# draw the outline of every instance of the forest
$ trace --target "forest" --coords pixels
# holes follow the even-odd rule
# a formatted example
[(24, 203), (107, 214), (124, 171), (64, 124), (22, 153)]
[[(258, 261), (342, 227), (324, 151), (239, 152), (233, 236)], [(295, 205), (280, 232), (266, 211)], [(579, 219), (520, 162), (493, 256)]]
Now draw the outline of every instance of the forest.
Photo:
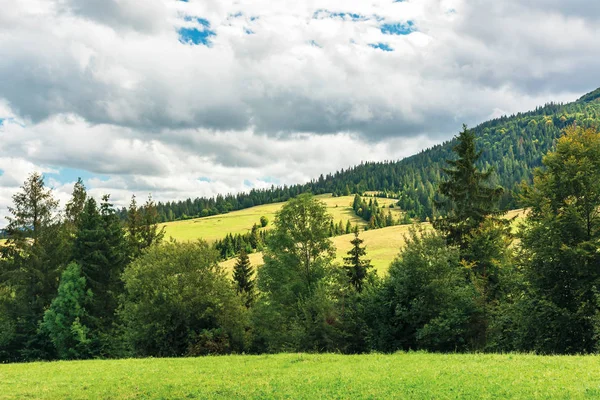
[[(480, 144), (507, 121), (499, 120), (469, 131), (466, 126), (450, 143), (449, 153), (442, 146), (413, 158), (425, 162), (433, 153), (445, 158), (421, 170), (440, 178), (429, 183), (436, 189), (429, 201), (441, 213), (431, 218), (433, 231), (415, 224), (406, 243), (383, 277), (373, 273), (359, 230), (355, 228), (351, 248), (341, 265), (335, 263), (331, 233), (332, 219), (321, 202), (307, 190), (292, 197), (277, 214), (268, 233), (254, 236), (264, 252), (264, 266), (250, 265), (245, 247), (239, 249), (232, 277), (217, 264), (223, 255), (217, 246), (202, 240), (186, 243), (164, 240), (159, 206), (150, 198), (140, 206), (134, 197), (122, 220), (107, 194), (98, 202), (88, 195), (81, 180), (75, 184), (71, 200), (61, 210), (40, 174), (33, 173), (14, 196), (6, 231), (7, 241), (0, 250), (0, 362), (65, 359), (192, 356), (235, 353), (332, 352), (347, 354), (409, 350), (444, 352), (533, 352), (541, 354), (582, 354), (596, 352), (600, 344), (600, 269), (600, 134), (596, 127), (570, 122), (554, 145), (533, 138), (523, 149), (523, 159), (507, 174), (486, 159), (494, 149)], [(515, 233), (503, 215), (510, 201), (527, 209), (526, 216)], [(570, 120), (557, 119), (527, 129), (545, 138)], [(355, 207), (377, 224), (376, 201), (356, 197)], [(518, 185), (509, 183), (529, 171), (528, 166), (542, 149), (547, 150), (532, 178)], [(342, 185), (378, 164), (368, 164), (340, 174)], [(398, 174), (388, 176), (389, 190), (402, 190)], [(544, 108), (518, 118), (531, 120), (544, 119)], [(569, 108), (590, 113), (585, 98)], [(382, 171), (394, 171), (395, 164), (379, 164)], [(517, 188), (519, 196), (507, 202), (507, 195)]]
[[(399, 161), (377, 162), (368, 162), (324, 176), (305, 184), (277, 187), (266, 190), (252, 190), (247, 193), (221, 195), (214, 198), (198, 198), (156, 204), (160, 222), (200, 217), (219, 214), (263, 204), (285, 201), (305, 192), (316, 194), (333, 193), (338, 195), (361, 194), (367, 191), (384, 191), (400, 197), (400, 207), (407, 212), (409, 217), (416, 217), (423, 221), (436, 215), (441, 211), (435, 207), (437, 193), (435, 189), (443, 177), (441, 170), (447, 158), (451, 156), (455, 140), (451, 140)], [(515, 208), (518, 202), (521, 181), (532, 182), (534, 169), (541, 166), (542, 158), (554, 145), (564, 129), (573, 124), (585, 127), (597, 126), (600, 121), (600, 88), (567, 105), (551, 103), (529, 112), (493, 119), (474, 128), (477, 138), (477, 143), (482, 152), (477, 165), (484, 169), (493, 168), (491, 182), (505, 188), (499, 206), (504, 210)], [(126, 210), (120, 210), (119, 214), (125, 219)]]

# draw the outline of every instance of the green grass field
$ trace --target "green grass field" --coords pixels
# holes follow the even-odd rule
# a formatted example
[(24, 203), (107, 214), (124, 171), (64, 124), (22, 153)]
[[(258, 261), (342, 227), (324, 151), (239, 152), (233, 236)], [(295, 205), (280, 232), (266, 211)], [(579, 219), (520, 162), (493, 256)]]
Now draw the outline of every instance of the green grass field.
[(116, 399), (210, 399), (219, 398), (304, 399), (326, 398), (337, 399), (404, 399), (495, 399), (502, 398), (525, 399), (591, 399), (600, 397), (600, 356), (557, 356), (456, 354), (398, 353), (391, 355), (376, 354), (355, 356), (333, 355), (286, 354), (255, 356), (228, 356), (174, 359), (140, 359), (134, 360), (53, 362), (0, 365), (0, 399)]
[[(172, 238), (179, 241), (188, 241), (202, 238), (210, 242), (223, 238), (228, 233), (245, 233), (251, 230), (253, 224), (259, 224), (260, 216), (266, 216), (270, 221), (268, 227), (272, 225), (276, 213), (285, 203), (275, 203), (273, 204), (263, 205), (219, 215), (188, 220), (171, 222), (163, 224), (166, 233), (165, 238)], [(350, 220), (352, 224), (366, 225), (365, 221), (355, 215), (351, 207), (354, 196), (333, 197), (329, 194), (315, 196), (326, 204), (328, 212), (332, 215), (335, 224), (342, 220), (345, 227), (346, 221)], [(396, 203), (395, 199), (377, 199), (381, 206)], [(391, 208), (394, 218), (400, 218), (401, 211), (397, 208)]]

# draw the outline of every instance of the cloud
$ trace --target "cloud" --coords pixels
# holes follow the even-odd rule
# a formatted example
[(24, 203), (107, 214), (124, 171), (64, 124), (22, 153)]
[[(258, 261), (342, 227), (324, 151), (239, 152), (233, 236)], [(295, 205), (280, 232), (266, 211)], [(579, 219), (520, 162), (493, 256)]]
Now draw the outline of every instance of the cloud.
[[(600, 23), (600, 6), (588, 1), (521, 0), (438, 0), (376, 1), (322, 0), (317, 6), (309, 2), (213, 0), (193, 1), (149, 0), (142, 3), (136, 0), (0, 0), (0, 120), (1, 185), (9, 194), (31, 169), (58, 171), (51, 179), (67, 194), (67, 171), (86, 171), (94, 176), (86, 179), (93, 191), (110, 191), (118, 203), (132, 192), (155, 192), (164, 199), (213, 194), (271, 185), (272, 181), (284, 183), (301, 182), (364, 160), (381, 160), (406, 156), (431, 144), (450, 138), (464, 122), (472, 125), (497, 115), (527, 110), (546, 102), (572, 100), (600, 85)], [(0, 210), (8, 204), (6, 195), (0, 199)]]

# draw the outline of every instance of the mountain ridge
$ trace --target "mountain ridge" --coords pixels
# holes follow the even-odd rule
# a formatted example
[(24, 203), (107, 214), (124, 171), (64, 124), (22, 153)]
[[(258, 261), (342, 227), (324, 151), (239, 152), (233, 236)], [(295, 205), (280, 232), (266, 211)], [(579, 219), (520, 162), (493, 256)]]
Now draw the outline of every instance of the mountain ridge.
[[(399, 197), (399, 205), (413, 217), (423, 220), (434, 215), (434, 201), (437, 197), (436, 186), (442, 178), (441, 168), (447, 159), (452, 157), (453, 138), (400, 160), (377, 162), (367, 162), (325, 175), (304, 184), (286, 185), (236, 194), (218, 195), (212, 198), (198, 198), (157, 204), (161, 222), (221, 214), (258, 205), (284, 201), (306, 191), (316, 194), (331, 193), (342, 195), (372, 191), (386, 192)], [(548, 103), (533, 110), (500, 117), (486, 121), (472, 128), (476, 132), (478, 148), (482, 151), (479, 167), (495, 169), (491, 183), (506, 188), (500, 205), (503, 209), (516, 208), (518, 187), (522, 181), (530, 182), (534, 168), (541, 166), (542, 157), (551, 149), (564, 128), (572, 124), (597, 127), (600, 123), (600, 87), (569, 103)]]

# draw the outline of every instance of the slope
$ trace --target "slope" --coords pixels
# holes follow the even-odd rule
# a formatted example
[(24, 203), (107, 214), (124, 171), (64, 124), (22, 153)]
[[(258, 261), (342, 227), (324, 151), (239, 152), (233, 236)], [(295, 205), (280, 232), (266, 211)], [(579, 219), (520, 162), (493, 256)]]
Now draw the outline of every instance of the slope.
[[(453, 139), (399, 161), (379, 162), (368, 162), (324, 176), (305, 184), (270, 188), (266, 190), (253, 190), (247, 193), (173, 202), (158, 204), (159, 212), (163, 221), (188, 218), (192, 216), (208, 216), (251, 207), (257, 205), (281, 202), (308, 190), (315, 194), (332, 193), (346, 195), (371, 190), (396, 192), (401, 198), (401, 207), (422, 220), (433, 215), (433, 203), (436, 185), (442, 177), (440, 172), (445, 160), (452, 156)], [(482, 150), (481, 167), (491, 167), (495, 169), (494, 182), (508, 189), (501, 203), (504, 209), (516, 208), (516, 192), (520, 181), (531, 181), (533, 169), (541, 165), (542, 156), (550, 150), (565, 127), (574, 123), (587, 127), (600, 125), (600, 88), (569, 104), (551, 103), (532, 111), (494, 119), (474, 127), (478, 138), (478, 147)], [(458, 133), (460, 125), (452, 128)]]

